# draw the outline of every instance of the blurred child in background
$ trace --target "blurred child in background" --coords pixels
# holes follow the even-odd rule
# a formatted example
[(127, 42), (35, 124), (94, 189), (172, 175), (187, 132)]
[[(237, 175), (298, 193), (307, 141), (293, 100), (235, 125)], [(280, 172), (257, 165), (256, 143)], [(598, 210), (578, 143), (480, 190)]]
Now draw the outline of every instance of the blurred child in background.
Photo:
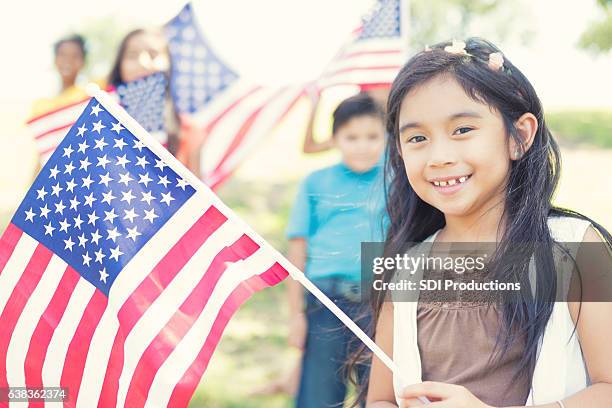
[[(312, 109), (308, 122), (303, 145), (303, 153), (316, 153), (326, 151), (332, 149), (334, 145), (333, 137), (328, 137), (320, 141), (315, 141), (314, 136), (314, 124), (319, 105), (320, 95), (320, 91), (314, 84), (306, 88), (307, 95), (310, 97)], [(390, 88), (389, 84), (373, 84), (375, 85), (362, 86), (361, 91), (365, 93), (375, 100), (378, 105), (385, 110)]]
[(84, 38), (76, 33), (57, 40), (53, 47), (54, 53), (54, 64), (59, 76), (60, 83), (59, 90), (56, 94), (50, 97), (42, 98), (35, 101), (32, 108), (31, 116), (34, 117), (40, 115), (57, 108), (81, 100), (87, 96), (83, 88), (77, 85), (77, 79), (85, 64), (86, 56), (86, 46)]
[[(385, 142), (382, 109), (369, 95), (359, 94), (342, 102), (333, 113), (333, 143), (341, 152), (341, 163), (313, 172), (301, 184), (286, 231), (289, 239), (288, 259), (304, 272), (317, 286), (354, 320), (364, 328), (368, 325), (367, 305), (361, 301), (360, 245), (362, 241), (380, 241), (383, 237), (383, 223), (384, 206), (382, 159)], [(296, 403), (299, 408), (334, 406), (343, 403), (346, 393), (346, 381), (341, 369), (347, 356), (358, 340), (333, 314), (309, 293), (305, 294), (301, 285), (289, 277), (288, 286), (290, 318), (289, 343), (303, 351), (302, 366)], [(362, 366), (357, 369), (358, 378), (364, 378), (368, 367)]]
[[(163, 72), (169, 75), (171, 67), (167, 43), (163, 34), (160, 30), (140, 28), (129, 32), (120, 43), (117, 55), (110, 72), (108, 80), (109, 86), (116, 87), (122, 84), (137, 80), (158, 72)], [(164, 111), (164, 124), (167, 141), (163, 143), (172, 154), (176, 154), (178, 149), (180, 130), (179, 120), (169, 93), (167, 91), (166, 104)]]

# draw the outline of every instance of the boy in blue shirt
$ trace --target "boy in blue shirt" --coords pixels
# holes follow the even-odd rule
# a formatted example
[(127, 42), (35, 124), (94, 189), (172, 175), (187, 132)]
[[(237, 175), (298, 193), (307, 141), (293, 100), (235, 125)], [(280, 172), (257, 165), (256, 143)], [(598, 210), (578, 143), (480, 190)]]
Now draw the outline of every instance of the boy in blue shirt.
[[(290, 218), (287, 233), (289, 241), (288, 258), (317, 286), (354, 320), (362, 320), (361, 325), (368, 324), (363, 319), (367, 312), (367, 305), (361, 302), (360, 281), (361, 277), (360, 248), (362, 241), (382, 241), (384, 206), (382, 157), (385, 143), (385, 136), (382, 110), (370, 96), (359, 94), (342, 102), (333, 113), (333, 142), (343, 156), (340, 163), (311, 173), (301, 184)], [(289, 344), (303, 350), (302, 370), (296, 404), (298, 408), (317, 408), (331, 406), (342, 406), (346, 392), (346, 383), (341, 370), (350, 351), (348, 345), (355, 346), (356, 338), (332, 313), (310, 294), (305, 294), (301, 285), (289, 277), (288, 286), (290, 319)]]

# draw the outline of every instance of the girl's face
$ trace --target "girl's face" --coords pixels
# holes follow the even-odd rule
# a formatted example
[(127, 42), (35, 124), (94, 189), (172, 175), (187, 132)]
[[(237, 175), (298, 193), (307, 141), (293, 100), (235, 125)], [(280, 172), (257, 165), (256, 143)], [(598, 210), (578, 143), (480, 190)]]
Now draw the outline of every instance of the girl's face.
[(68, 84), (74, 84), (75, 81), (79, 72), (84, 67), (84, 57), (83, 52), (79, 44), (74, 41), (65, 41), (58, 46), (55, 58), (55, 65), (64, 82)]
[(129, 82), (157, 72), (169, 70), (169, 59), (167, 53), (165, 40), (161, 34), (150, 32), (143, 32), (133, 36), (128, 40), (123, 57), (120, 63), (120, 75), (123, 82)]
[(456, 80), (450, 76), (439, 76), (410, 91), (402, 102), (399, 114), (399, 147), (409, 182), (419, 197), (448, 216), (462, 217), (488, 210), (497, 204), (502, 203), (510, 165), (509, 143), (501, 115), (486, 105), (475, 101), (468, 96)]

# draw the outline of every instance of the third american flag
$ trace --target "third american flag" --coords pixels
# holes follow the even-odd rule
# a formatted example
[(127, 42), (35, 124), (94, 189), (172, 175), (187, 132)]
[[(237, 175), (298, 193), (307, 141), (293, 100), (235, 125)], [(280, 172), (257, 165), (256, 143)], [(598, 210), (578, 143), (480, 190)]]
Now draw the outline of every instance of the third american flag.
[(232, 314), (252, 293), (281, 281), (288, 275), (281, 256), (230, 211), (208, 188), (196, 179), (107, 95), (100, 92), (91, 100), (35, 180), (0, 241), (0, 387), (62, 386), (68, 388), (67, 407), (128, 407), (187, 406), (205, 370), (223, 330)]
[[(200, 169), (202, 179), (214, 189), (227, 178), (245, 159), (249, 153), (265, 139), (290, 111), (304, 90), (305, 84), (293, 86), (261, 86), (245, 80), (223, 60), (207, 40), (197, 21), (192, 5), (188, 4), (165, 26), (173, 65), (171, 80), (172, 95), (177, 109), (186, 123), (199, 128), (187, 138), (190, 145), (190, 151), (199, 151), (199, 162), (194, 165)], [(407, 38), (408, 0), (378, 0), (359, 26), (315, 82), (319, 89), (342, 85), (357, 85), (364, 88), (390, 84), (405, 61), (408, 43)]]

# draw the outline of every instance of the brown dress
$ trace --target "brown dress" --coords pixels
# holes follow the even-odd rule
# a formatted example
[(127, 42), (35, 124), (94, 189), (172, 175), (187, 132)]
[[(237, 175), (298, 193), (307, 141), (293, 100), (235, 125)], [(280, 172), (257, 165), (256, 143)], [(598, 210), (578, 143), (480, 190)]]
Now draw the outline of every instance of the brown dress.
[(486, 404), (497, 406), (525, 405), (530, 389), (527, 372), (521, 372), (519, 379), (512, 380), (524, 351), (524, 340), (517, 340), (503, 357), (489, 362), (489, 358), (494, 350), (497, 332), (502, 322), (499, 307), (495, 302), (487, 301), (462, 300), (461, 292), (457, 301), (437, 301), (435, 292), (421, 291), (417, 311), (418, 345), (421, 358), (422, 376), (423, 381), (436, 381), (462, 385), (469, 389), (472, 393)]

